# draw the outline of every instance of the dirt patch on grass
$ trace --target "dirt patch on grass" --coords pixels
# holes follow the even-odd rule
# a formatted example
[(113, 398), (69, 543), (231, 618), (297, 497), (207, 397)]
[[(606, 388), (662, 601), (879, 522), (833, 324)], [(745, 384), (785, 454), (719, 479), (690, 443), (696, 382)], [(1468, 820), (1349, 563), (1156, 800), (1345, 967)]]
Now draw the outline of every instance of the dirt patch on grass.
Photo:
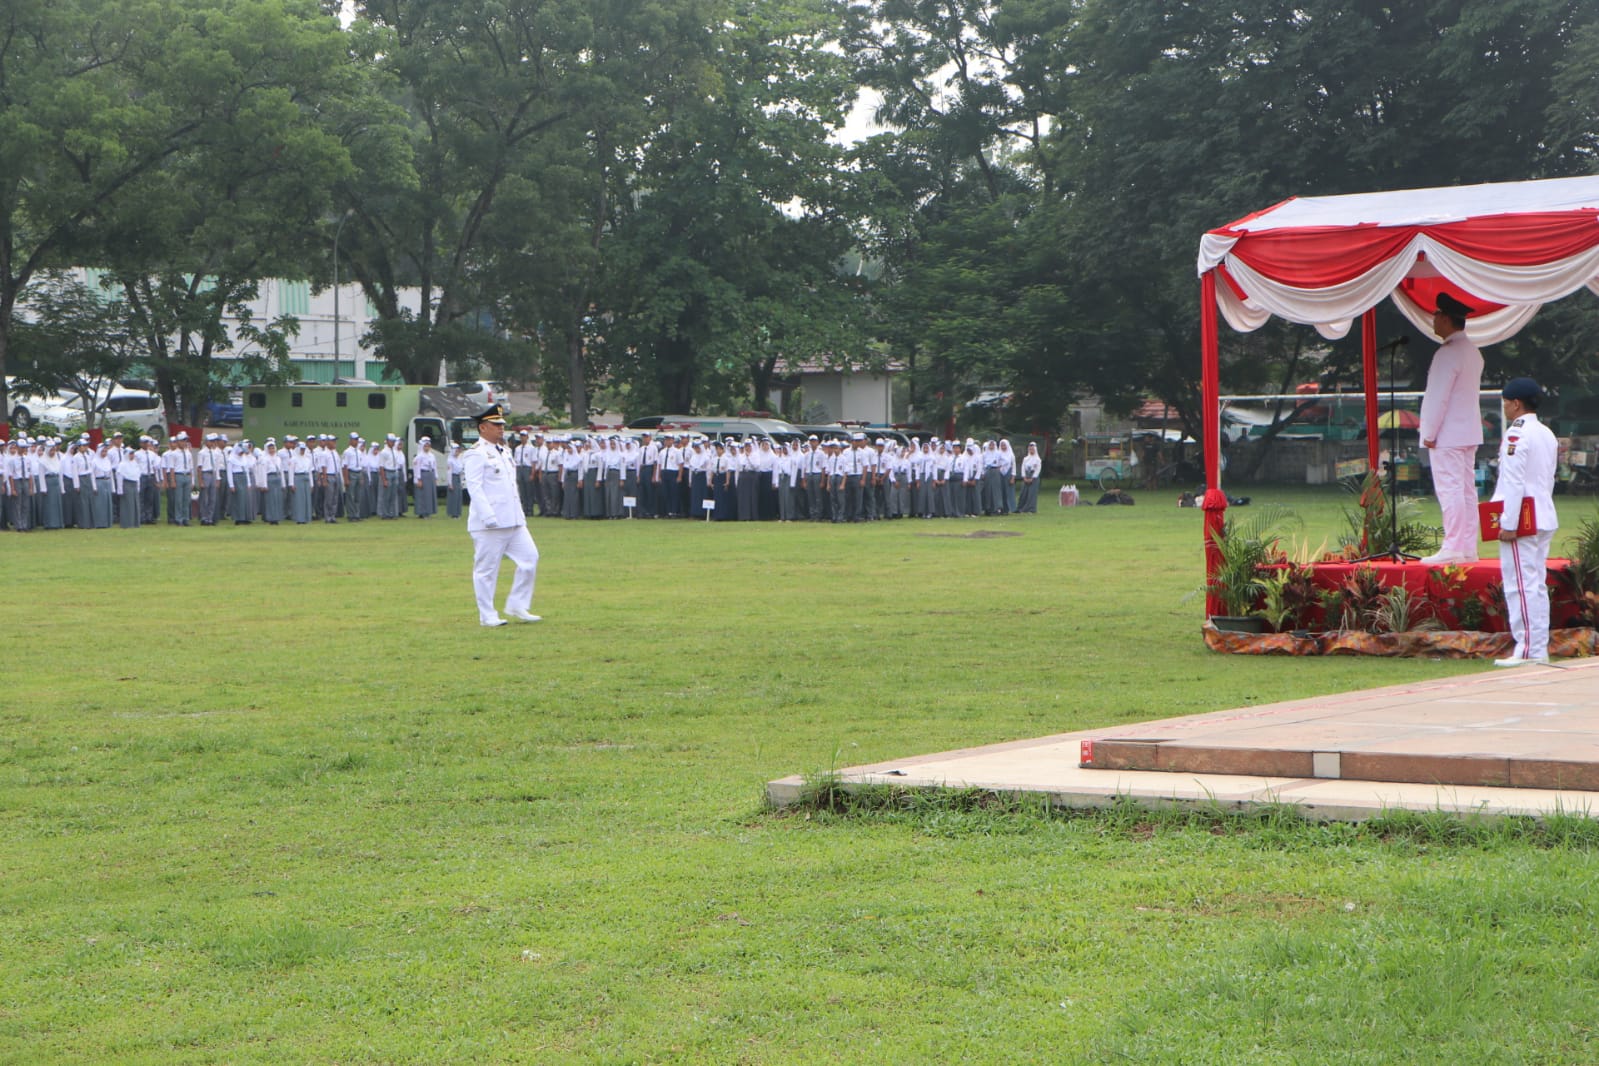
[(916, 536), (964, 539), (986, 539), (1023, 536), (1024, 534), (1018, 531), (977, 530), (966, 534), (950, 533), (920, 533)]

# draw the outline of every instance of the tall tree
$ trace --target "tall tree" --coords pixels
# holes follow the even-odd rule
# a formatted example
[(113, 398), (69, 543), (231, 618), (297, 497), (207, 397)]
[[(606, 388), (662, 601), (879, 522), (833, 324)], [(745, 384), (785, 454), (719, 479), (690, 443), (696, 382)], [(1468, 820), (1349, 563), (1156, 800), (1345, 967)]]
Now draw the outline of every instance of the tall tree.
[[(435, 381), (447, 359), (481, 360), (480, 322), (565, 333), (580, 355), (575, 326), (588, 312), (586, 296), (593, 249), (608, 222), (609, 165), (636, 147), (640, 134), (661, 120), (651, 109), (670, 107), (681, 55), (703, 37), (708, 5), (700, 0), (510, 0), (367, 0), (359, 4), (358, 48), (389, 78), (389, 92), (407, 113), (407, 166), (395, 169), (381, 155), (341, 192), (355, 210), (348, 233), (350, 265), (381, 317), (376, 333), (383, 355), (408, 381)], [(572, 267), (561, 313), (529, 322), (523, 314), (505, 319), (509, 250), (536, 256), (547, 233), (592, 251), (557, 253)], [(548, 182), (540, 169), (549, 164), (588, 168), (582, 179), (561, 173)], [(587, 404), (579, 358), (574, 367), (574, 407)], [(535, 200), (552, 209), (533, 218), (518, 213)], [(419, 306), (406, 306), (401, 289), (419, 288)], [(581, 191), (580, 203), (542, 194)], [(503, 312), (499, 320), (484, 319), (491, 308)], [(501, 252), (496, 270), (490, 248)]]
[(240, 323), (232, 332), (244, 343), (234, 354), (249, 367), (253, 381), (286, 372), (282, 362), (295, 322), (287, 314), (254, 323), (248, 308), (263, 278), (306, 278), (324, 246), (321, 219), (330, 211), (330, 187), (354, 172), (348, 151), (319, 114), (361, 96), (362, 71), (348, 62), (343, 31), (311, 0), (186, 0), (172, 9), (170, 24), (129, 62), (138, 82), (196, 120), (194, 139), (131, 187), (114, 209), (105, 212), (84, 257), (110, 267), (168, 410), (192, 414), (209, 396), (213, 356), (233, 343), (224, 316)]
[(147, 92), (130, 71), (130, 58), (150, 45), (151, 36), (168, 21), (169, 0), (13, 0), (0, 9), (0, 237), (0, 411), (10, 411), (4, 379), (20, 302), (44, 269), (66, 267), (89, 244), (96, 221), (127, 195), (137, 182), (194, 141), (200, 123), (194, 113), (172, 108), (160, 94)]
[(859, 80), (882, 97), (876, 117), (897, 132), (872, 138), (857, 148), (854, 161), (873, 190), (865, 249), (884, 264), (883, 283), (873, 299), (882, 336), (911, 369), (912, 413), (925, 420), (944, 421), (987, 386), (1011, 384), (1019, 349), (999, 323), (1027, 280), (1016, 273), (1038, 203), (1055, 188), (1048, 157), (1038, 151), (1049, 131), (1049, 103), (1060, 95), (1040, 57), (1057, 27), (1056, 4), (1034, 2), (1005, 7), (987, 0), (863, 0), (853, 5), (845, 46), (857, 63)]
[(609, 0), (589, 6), (588, 41), (563, 90), (572, 104), (570, 118), (532, 146), (504, 187), (498, 223), (489, 235), (484, 277), (502, 321), (535, 349), (546, 396), (563, 398), (574, 425), (588, 421), (592, 380), (609, 371), (609, 315), (601, 306), (608, 248), (616, 234), (619, 214), (628, 210), (639, 193), (641, 168), (656, 141), (669, 135), (679, 115), (719, 91), (712, 64), (717, 32), (727, 17), (725, 0), (663, 0), (642, 4), (624, 0)]
[(640, 410), (690, 411), (700, 404), (765, 406), (778, 362), (821, 360), (859, 354), (863, 342), (850, 281), (839, 267), (852, 242), (853, 185), (841, 170), (842, 150), (829, 136), (841, 125), (853, 90), (846, 62), (833, 47), (843, 12), (833, 0), (742, 0), (730, 7), (716, 31), (715, 92), (683, 105), (643, 155), (629, 195), (618, 202), (614, 242), (606, 263), (604, 351), (612, 367), (631, 386), (632, 406)]
[[(1197, 374), (1198, 312), (1193, 264), (1199, 235), (1222, 222), (1290, 196), (1555, 176), (1583, 167), (1576, 135), (1553, 139), (1543, 118), (1553, 103), (1550, 74), (1594, 9), (1576, 0), (1526, 0), (1511, 5), (1461, 0), (1421, 8), (1374, 3), (1238, 4), (1086, 1), (1053, 66), (1074, 71), (1071, 109), (1059, 115), (1050, 140), (1068, 209), (1057, 216), (1056, 246), (1083, 250), (1040, 279), (1062, 291), (1083, 341), (1065, 356), (1083, 367), (1115, 366), (1123, 396), (1151, 390), (1192, 413)], [(1285, 356), (1295, 350), (1279, 324), (1275, 335), (1227, 339), (1224, 350), (1234, 361), (1258, 366), (1258, 347), (1264, 340)]]

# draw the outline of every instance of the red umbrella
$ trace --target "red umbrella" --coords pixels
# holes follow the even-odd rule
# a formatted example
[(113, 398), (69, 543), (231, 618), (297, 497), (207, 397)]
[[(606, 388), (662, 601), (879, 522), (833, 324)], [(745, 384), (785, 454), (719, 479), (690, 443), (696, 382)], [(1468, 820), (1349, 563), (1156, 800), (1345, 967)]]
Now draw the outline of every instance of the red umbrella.
[(1419, 415), (1408, 410), (1398, 409), (1387, 411), (1380, 415), (1376, 423), (1379, 429), (1391, 429), (1418, 430), (1420, 425)]

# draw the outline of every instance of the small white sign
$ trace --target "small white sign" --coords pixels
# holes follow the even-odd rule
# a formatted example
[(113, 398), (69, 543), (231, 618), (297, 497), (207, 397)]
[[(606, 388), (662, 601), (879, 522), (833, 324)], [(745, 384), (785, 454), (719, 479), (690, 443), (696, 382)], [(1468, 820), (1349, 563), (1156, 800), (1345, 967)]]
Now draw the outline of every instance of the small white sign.
[(622, 502), (623, 507), (631, 509), (637, 507), (637, 501), (636, 497), (628, 496), (624, 496)]
[(707, 512), (714, 510), (716, 505), (714, 499), (708, 498), (702, 501), (702, 509)]

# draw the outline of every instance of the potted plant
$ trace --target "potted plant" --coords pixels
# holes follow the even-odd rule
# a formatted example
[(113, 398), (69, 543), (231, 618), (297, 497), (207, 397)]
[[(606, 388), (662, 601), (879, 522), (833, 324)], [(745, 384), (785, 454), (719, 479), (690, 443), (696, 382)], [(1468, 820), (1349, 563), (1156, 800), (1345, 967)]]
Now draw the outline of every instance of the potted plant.
[(1599, 628), (1599, 518), (1584, 520), (1579, 526), (1575, 535), (1566, 542), (1570, 566), (1560, 573), (1559, 586), (1564, 596), (1572, 601), (1575, 610), (1571, 625)]
[(1241, 523), (1229, 516), (1214, 539), (1218, 560), (1217, 567), (1207, 580), (1205, 592), (1221, 601), (1224, 613), (1210, 617), (1217, 629), (1239, 632), (1266, 632), (1268, 622), (1258, 606), (1266, 590), (1266, 567), (1284, 558), (1278, 546), (1284, 526), (1300, 524), (1299, 518), (1286, 508), (1273, 505), (1263, 508)]

